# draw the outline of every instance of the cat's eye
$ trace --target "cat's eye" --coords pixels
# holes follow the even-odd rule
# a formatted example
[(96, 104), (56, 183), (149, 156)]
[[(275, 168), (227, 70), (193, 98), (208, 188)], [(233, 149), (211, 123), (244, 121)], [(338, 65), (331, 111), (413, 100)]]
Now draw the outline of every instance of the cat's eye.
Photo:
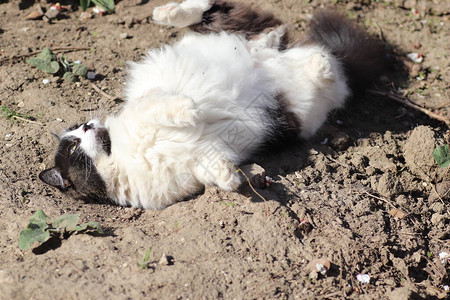
[(77, 149), (77, 145), (76, 144), (72, 146), (69, 153), (70, 153), (71, 156), (75, 151)]

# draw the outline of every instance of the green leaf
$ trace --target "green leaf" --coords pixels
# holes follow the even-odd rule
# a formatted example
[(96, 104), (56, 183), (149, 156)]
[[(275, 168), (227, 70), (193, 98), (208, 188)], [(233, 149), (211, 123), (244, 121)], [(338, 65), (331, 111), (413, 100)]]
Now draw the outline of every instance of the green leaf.
[(72, 68), (73, 74), (78, 76), (85, 77), (88, 71), (88, 68), (82, 64), (74, 64)]
[(114, 4), (114, 0), (92, 0), (92, 2), (96, 5), (100, 7), (107, 12), (114, 12), (115, 7)]
[(68, 82), (73, 82), (75, 79), (75, 77), (73, 73), (71, 72), (65, 72), (63, 76), (63, 79)]
[(68, 231), (74, 231), (79, 221), (80, 214), (65, 214), (53, 220), (52, 226), (55, 228), (64, 229)]
[(36, 211), (30, 219), (30, 223), (33, 223), (39, 221), (43, 221), (45, 222), (49, 220), (50, 218), (40, 209)]
[[(21, 231), (19, 238), (19, 248), (24, 251), (29, 249), (32, 243), (36, 242), (40, 242), (42, 243), (46, 241), (50, 238), (50, 232), (45, 229), (49, 226), (45, 223), (42, 223), (38, 224), (34, 223), (30, 223), (27, 228)], [(45, 226), (42, 225), (45, 224)]]
[(42, 52), (35, 57), (36, 58), (40, 60), (46, 61), (48, 62), (52, 61), (56, 61), (56, 55), (48, 48), (44, 48)]
[(92, 222), (85, 223), (78, 225), (74, 228), (74, 231), (80, 232), (82, 231), (91, 230), (95, 230), (97, 233), (102, 234), (104, 233), (99, 223), (91, 221)]
[(440, 167), (445, 168), (449, 166), (450, 164), (450, 160), (449, 145), (442, 145), (444, 146), (440, 146), (435, 149), (432, 154), (435, 160)]
[(90, 4), (90, 0), (80, 0), (80, 5), (82, 9), (83, 12), (86, 11), (86, 10), (89, 6)]
[(54, 74), (58, 72), (60, 67), (59, 63), (56, 61), (48, 61), (39, 59), (36, 57), (37, 58), (32, 58), (27, 60), (27, 64), (28, 63), (42, 71), (45, 72), (49, 73)]

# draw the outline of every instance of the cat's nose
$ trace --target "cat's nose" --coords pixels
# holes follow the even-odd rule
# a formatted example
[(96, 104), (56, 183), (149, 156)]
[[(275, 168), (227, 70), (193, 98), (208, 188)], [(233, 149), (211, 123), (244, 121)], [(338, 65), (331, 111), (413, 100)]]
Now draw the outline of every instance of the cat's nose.
[(93, 125), (91, 125), (86, 123), (84, 124), (83, 125), (83, 131), (86, 132), (88, 130), (93, 128)]

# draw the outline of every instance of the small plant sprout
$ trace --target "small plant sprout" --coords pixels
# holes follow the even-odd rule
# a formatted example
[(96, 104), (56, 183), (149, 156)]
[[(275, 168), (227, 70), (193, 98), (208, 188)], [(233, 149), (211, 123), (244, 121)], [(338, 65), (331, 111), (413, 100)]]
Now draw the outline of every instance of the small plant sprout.
[(151, 252), (151, 248), (148, 248), (144, 256), (140, 262), (138, 264), (141, 269), (147, 269), (149, 266), (149, 261)]
[(0, 110), (3, 116), (7, 119), (20, 119), (33, 120), (35, 119), (31, 116), (26, 114), (21, 114), (17, 112), (8, 106), (2, 105), (0, 106)]
[(79, 223), (80, 214), (65, 214), (58, 217), (52, 221), (42, 210), (37, 210), (33, 216), (29, 220), (28, 226), (20, 232), (19, 241), (19, 248), (24, 251), (28, 250), (34, 242), (44, 243), (52, 237), (62, 238), (64, 234), (72, 234), (78, 232), (86, 232), (90, 231), (99, 233), (103, 235), (103, 231), (98, 222), (91, 222), (80, 224)]
[[(35, 57), (28, 59), (27, 63), (31, 65), (44, 72), (56, 75), (61, 75), (64, 80), (70, 82), (74, 81), (76, 76), (82, 77), (86, 77), (88, 72), (88, 68), (79, 62), (70, 62), (67, 57), (63, 56), (59, 59), (49, 48), (45, 48), (42, 52)], [(50, 83), (50, 80), (44, 78), (43, 83), (44, 84)]]
[(100, 9), (97, 10), (105, 12), (114, 12), (115, 9), (114, 0), (80, 0), (80, 5), (84, 13), (90, 5), (91, 1)]

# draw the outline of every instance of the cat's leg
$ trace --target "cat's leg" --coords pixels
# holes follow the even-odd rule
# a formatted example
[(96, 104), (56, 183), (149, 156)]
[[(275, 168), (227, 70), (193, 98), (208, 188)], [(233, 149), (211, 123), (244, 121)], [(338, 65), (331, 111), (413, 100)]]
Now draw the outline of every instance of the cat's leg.
[(290, 84), (285, 86), (283, 91), (284, 97), (283, 106), (287, 113), (292, 114), (300, 125), (299, 136), (302, 138), (309, 138), (315, 134), (325, 121), (330, 111), (340, 107), (344, 104), (345, 99), (349, 96), (349, 90), (341, 67), (338, 61), (327, 51), (321, 47), (317, 46), (308, 46), (301, 48), (293, 48), (288, 50), (284, 55), (287, 60), (285, 65), (292, 79), (286, 78)]
[(308, 72), (309, 76), (317, 85), (321, 87), (329, 83), (334, 82), (335, 78), (335, 73), (333, 72), (331, 58), (327, 53), (318, 52), (311, 55), (307, 64), (305, 68)]
[(217, 186), (223, 190), (230, 191), (237, 189), (240, 185), (242, 181), (240, 176), (237, 172), (234, 164), (224, 157), (222, 153), (214, 149), (214, 145), (201, 152), (197, 158), (196, 164), (193, 171), (197, 179), (203, 184), (207, 186)]
[(187, 0), (181, 3), (172, 2), (162, 6), (156, 7), (153, 12), (153, 20), (157, 23), (163, 25), (172, 26), (180, 28), (187, 27), (201, 22), (203, 17), (203, 13), (211, 8), (212, 5), (210, 0)]
[(176, 95), (164, 94), (157, 90), (153, 90), (134, 101), (136, 113), (145, 112), (149, 122), (166, 126), (181, 127), (195, 126), (198, 122), (200, 118), (200, 112), (197, 108), (195, 102), (191, 98), (180, 95)]
[(285, 37), (286, 31), (286, 27), (285, 25), (281, 25), (273, 29), (274, 28), (272, 28), (266, 32), (261, 33), (252, 38), (252, 39), (249, 43), (253, 49), (254, 48), (260, 49), (267, 48), (278, 49), (282, 46), (284, 35)]

